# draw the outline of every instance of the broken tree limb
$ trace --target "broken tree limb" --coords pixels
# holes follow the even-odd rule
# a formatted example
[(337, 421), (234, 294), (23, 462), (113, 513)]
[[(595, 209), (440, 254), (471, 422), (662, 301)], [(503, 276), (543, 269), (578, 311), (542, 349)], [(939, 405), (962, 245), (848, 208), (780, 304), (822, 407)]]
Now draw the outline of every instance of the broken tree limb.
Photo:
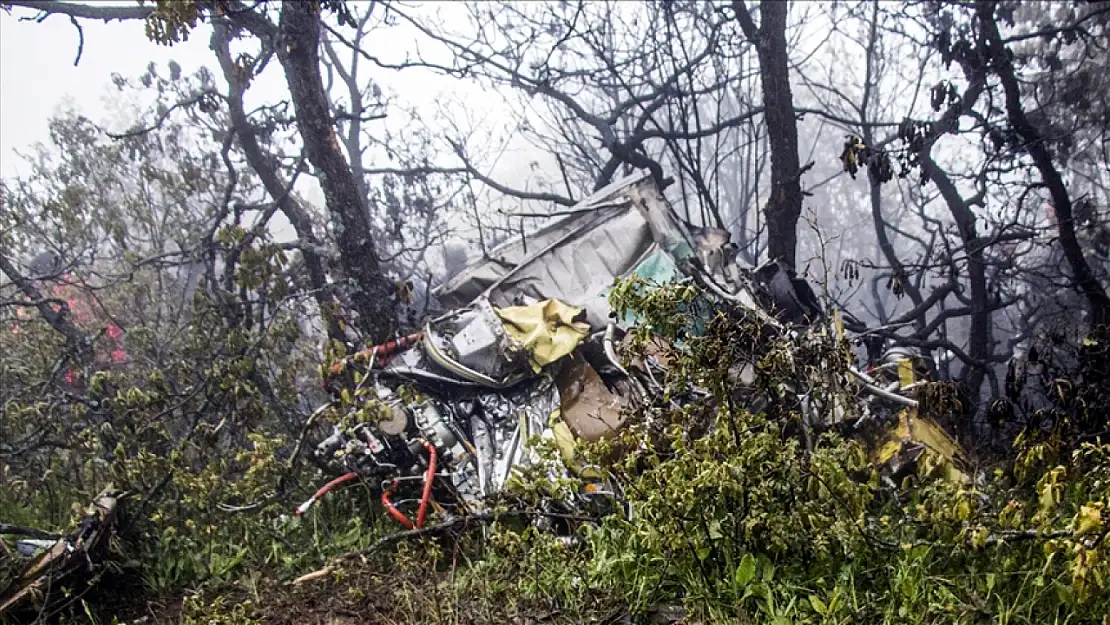
[(49, 540), (55, 540), (61, 537), (60, 535), (32, 528), (27, 528), (4, 523), (0, 523), (0, 535), (18, 535), (36, 539)]
[[(48, 589), (56, 588), (84, 574), (92, 578), (96, 564), (101, 560), (115, 531), (120, 493), (109, 486), (97, 496), (86, 510), (86, 515), (70, 535), (57, 540), (52, 547), (29, 563), (22, 573), (6, 588), (0, 590), (0, 617), (6, 618), (29, 603), (43, 602), (41, 608), (48, 612), (50, 600)], [(58, 597), (62, 602), (68, 599), (66, 593), (58, 593)]]

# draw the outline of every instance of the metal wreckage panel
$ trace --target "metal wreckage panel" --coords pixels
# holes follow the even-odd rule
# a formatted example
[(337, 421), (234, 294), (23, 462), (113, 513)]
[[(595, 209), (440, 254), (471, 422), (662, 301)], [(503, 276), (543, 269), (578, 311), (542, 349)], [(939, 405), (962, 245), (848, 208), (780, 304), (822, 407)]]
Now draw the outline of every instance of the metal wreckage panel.
[(491, 251), (488, 258), (474, 264), (438, 289), (435, 294), (447, 308), (456, 308), (468, 305), (483, 295), (496, 307), (505, 307), (555, 299), (586, 310), (586, 320), (595, 331), (605, 328), (610, 313), (606, 295), (615, 278), (627, 276), (648, 257), (660, 252), (682, 258), (693, 253), (690, 241), (670, 207), (657, 188), (649, 174), (637, 174), (601, 189), (572, 209), (571, 214), (522, 240), (509, 241)]

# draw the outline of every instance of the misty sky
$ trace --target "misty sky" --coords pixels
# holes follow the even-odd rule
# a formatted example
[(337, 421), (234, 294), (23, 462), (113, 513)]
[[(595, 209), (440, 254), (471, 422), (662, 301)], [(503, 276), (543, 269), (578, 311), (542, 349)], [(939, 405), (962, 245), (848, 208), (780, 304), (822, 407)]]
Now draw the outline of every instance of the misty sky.
[(77, 31), (65, 17), (54, 16), (41, 23), (20, 22), (16, 16), (32, 14), (23, 9), (10, 16), (0, 12), (0, 167), (5, 177), (15, 172), (19, 159), (12, 149), (24, 150), (31, 144), (48, 139), (48, 120), (51, 114), (67, 101), (97, 121), (107, 116), (104, 98), (113, 71), (128, 76), (139, 75), (151, 60), (162, 64), (173, 57), (188, 71), (194, 69), (207, 53), (206, 39), (199, 38), (171, 48), (155, 46), (146, 39), (140, 23), (83, 23), (85, 43), (80, 65), (73, 67), (79, 43)]
[[(133, 121), (138, 108), (121, 106), (110, 83), (113, 72), (134, 79), (152, 62), (163, 66), (171, 59), (179, 63), (186, 74), (204, 65), (216, 70), (214, 57), (208, 47), (210, 29), (201, 23), (188, 40), (170, 47), (157, 45), (147, 39), (141, 22), (111, 22), (82, 21), (85, 42), (79, 66), (74, 66), (78, 48), (78, 32), (65, 16), (52, 16), (41, 23), (21, 22), (18, 17), (36, 14), (26, 9), (16, 9), (11, 16), (0, 12), (0, 175), (7, 178), (23, 168), (13, 150), (24, 152), (34, 143), (48, 140), (48, 117), (67, 104), (96, 121), (119, 130)], [(443, 110), (437, 103), (453, 100), (465, 102), (487, 120), (507, 117), (501, 97), (486, 95), (480, 86), (415, 69), (402, 72), (375, 70), (371, 75), (406, 104), (416, 103), (429, 118)], [(368, 41), (376, 55), (399, 58), (415, 49), (413, 35), (400, 26), (376, 31)], [(260, 101), (286, 98), (286, 92), (277, 63), (253, 84), (247, 98)], [(528, 172), (527, 161), (518, 154), (507, 154), (497, 159), (495, 172), (511, 180), (514, 174)], [(518, 144), (511, 147), (513, 152), (529, 151), (528, 146)], [(432, 2), (435, 12), (443, 11), (447, 6)], [(427, 44), (419, 52), (430, 53)]]

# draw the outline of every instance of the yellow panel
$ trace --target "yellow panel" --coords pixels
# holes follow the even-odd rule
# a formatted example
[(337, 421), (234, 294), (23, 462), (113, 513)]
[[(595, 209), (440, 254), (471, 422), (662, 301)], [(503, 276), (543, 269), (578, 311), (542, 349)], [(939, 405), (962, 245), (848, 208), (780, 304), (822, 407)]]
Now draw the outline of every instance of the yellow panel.
[(914, 373), (912, 360), (908, 359), (901, 359), (898, 364), (898, 369), (899, 381), (902, 388), (906, 388), (914, 383)]
[(921, 460), (918, 469), (926, 473), (939, 468), (943, 479), (953, 482), (968, 482), (968, 476), (957, 467), (957, 462), (966, 462), (966, 457), (957, 443), (937, 424), (929, 419), (921, 419), (912, 408), (901, 411), (897, 424), (887, 430), (887, 436), (872, 449), (872, 460), (881, 465), (889, 462), (902, 448), (905, 443), (919, 443), (925, 445), (925, 453)]
[(589, 332), (589, 324), (574, 319), (582, 313), (582, 308), (575, 307), (555, 299), (550, 299), (530, 305), (494, 309), (502, 321), (506, 332), (513, 341), (522, 346), (530, 353), (533, 370), (538, 373), (545, 366), (573, 352)]

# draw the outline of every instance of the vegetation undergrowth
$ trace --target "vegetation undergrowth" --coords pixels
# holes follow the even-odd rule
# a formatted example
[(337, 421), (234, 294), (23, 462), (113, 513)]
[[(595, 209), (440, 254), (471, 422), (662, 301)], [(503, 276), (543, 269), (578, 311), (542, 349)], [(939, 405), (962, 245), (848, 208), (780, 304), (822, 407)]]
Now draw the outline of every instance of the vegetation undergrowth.
[[(1066, 414), (1019, 437), (1010, 462), (993, 468), (979, 483), (954, 483), (926, 470), (908, 479), (897, 492), (883, 487), (862, 443), (829, 430), (814, 437), (811, 450), (790, 425), (793, 407), (785, 403), (756, 415), (735, 402), (726, 369), (737, 361), (721, 355), (750, 348), (757, 329), (752, 322), (719, 312), (703, 336), (689, 336), (694, 290), (675, 286), (669, 289), (617, 289), (614, 299), (617, 309), (635, 309), (668, 346), (684, 338), (684, 349), (669, 349), (671, 390), (697, 384), (711, 392), (701, 406), (666, 404), (648, 410), (662, 439), (638, 445), (647, 428), (630, 428), (618, 444), (632, 451), (614, 466), (634, 513), (631, 519), (612, 516), (587, 534), (587, 546), (572, 564), (539, 551), (541, 560), (552, 559), (549, 594), (566, 597), (590, 596), (598, 591), (617, 598), (635, 615), (644, 615), (660, 604), (682, 604), (693, 617), (710, 622), (830, 623), (1100, 623), (1109, 612), (1104, 513), (1110, 492), (1110, 447), (1097, 439), (1069, 438)], [(758, 366), (763, 386), (770, 389), (818, 374), (830, 383), (820, 391), (835, 394), (846, 362), (835, 340), (769, 339)], [(689, 434), (699, 408), (711, 411), (715, 428), (693, 441)]]
[[(629, 415), (630, 426), (617, 437), (578, 450), (584, 461), (609, 465), (632, 513), (576, 525), (577, 541), (567, 541), (532, 525), (499, 520), (374, 550), (374, 541), (395, 528), (377, 525), (382, 511), (356, 487), (332, 496), (303, 518), (289, 516), (289, 504), (272, 495), (294, 441), (266, 435), (265, 422), (244, 420), (235, 444), (203, 436), (184, 449), (166, 447), (167, 439), (130, 438), (105, 459), (90, 445), (53, 460), (76, 467), (103, 465), (79, 491), (57, 463), (45, 482), (76, 497), (97, 490), (108, 480), (138, 493), (161, 487), (171, 494), (146, 507), (128, 505), (114, 571), (58, 619), (128, 622), (127, 601), (107, 591), (140, 579), (143, 597), (175, 597), (182, 623), (316, 622), (373, 611), (375, 622), (495, 623), (543, 618), (547, 622), (602, 622), (622, 613), (635, 622), (660, 618), (661, 611), (691, 623), (1102, 623), (1110, 608), (1105, 516), (1110, 494), (1110, 445), (1069, 429), (1066, 411), (1038, 421), (1018, 438), (1009, 461), (985, 471), (979, 481), (952, 482), (926, 467), (893, 489), (883, 485), (864, 443), (840, 429), (808, 425), (784, 387), (820, 378), (808, 395), (824, 407), (851, 403), (845, 345), (819, 331), (796, 337), (772, 336), (742, 312), (713, 310), (688, 286), (652, 287), (633, 280), (616, 287), (611, 298), (619, 313), (635, 312), (643, 319), (630, 348), (662, 345), (671, 368), (662, 397)], [(567, 484), (552, 483), (539, 470), (522, 473), (500, 508), (527, 509)], [(136, 413), (158, 409), (157, 381), (104, 379), (115, 384), (114, 400)], [(57, 500), (30, 489), (3, 495), (28, 522), (57, 519), (49, 528), (66, 525), (42, 503)], [(760, 375), (755, 390), (774, 397), (758, 414), (729, 377), (738, 359), (752, 359)], [(290, 579), (331, 564), (320, 579), (290, 586)], [(250, 397), (249, 387), (229, 381), (226, 391)], [(335, 564), (336, 555), (361, 551), (365, 554)], [(317, 479), (316, 471), (305, 468), (301, 480)], [(92, 441), (103, 446), (106, 427)], [(700, 333), (691, 329), (708, 317)]]
[[(1107, 146), (1110, 13), (1103, 2), (850, 3), (472, 2), (442, 16), (436, 3), (142, 1), (126, 6), (0, 0), (5, 27), (40, 28), (61, 13), (76, 30), (76, 60), (105, 38), (106, 21), (142, 24), (151, 43), (170, 46), (201, 36), (212, 54), (113, 77), (104, 124), (68, 107), (49, 118), (48, 135), (0, 185), (0, 621), (95, 623), (628, 623), (1108, 623), (1106, 544), (1110, 328), (1077, 337), (1081, 325), (1110, 321)], [(612, 289), (618, 319), (638, 318), (624, 357), (666, 363), (638, 382), (651, 389), (619, 436), (578, 449), (578, 464), (607, 467), (625, 502), (618, 513), (553, 514), (554, 500), (581, 485), (547, 471), (564, 450), (541, 446), (543, 465), (520, 473), (490, 514), (402, 539), (364, 483), (349, 484), (298, 518), (292, 511), (332, 475), (307, 452), (338, 421), (379, 413), (364, 378), (340, 365), (335, 386), (319, 383), (339, 357), (410, 331), (489, 284), (476, 252), (497, 275), (560, 249), (551, 268), (567, 267), (564, 242), (526, 232), (568, 212), (579, 215), (565, 236), (609, 248), (575, 258), (569, 277), (640, 258), (650, 242), (674, 249), (651, 196), (658, 192), (685, 221), (700, 260), (715, 274), (777, 258), (823, 291), (865, 341), (871, 366), (892, 346), (917, 349), (938, 381), (917, 386), (918, 415), (860, 401), (845, 342), (820, 328), (790, 336), (740, 310), (712, 305), (688, 284), (663, 288), (634, 278)], [(109, 543), (73, 551), (74, 574), (15, 594), (23, 614), (6, 611), (31, 540), (73, 531), (103, 492), (119, 494), (119, 524)], [(954, 470), (927, 453), (905, 473), (874, 459), (900, 417), (941, 424), (974, 455)], [(754, 271), (787, 318), (815, 308), (810, 288), (768, 265)], [(53, 54), (69, 54), (49, 32), (33, 78), (15, 97), (39, 103)], [(580, 200), (605, 187), (621, 191), (584, 212)]]

